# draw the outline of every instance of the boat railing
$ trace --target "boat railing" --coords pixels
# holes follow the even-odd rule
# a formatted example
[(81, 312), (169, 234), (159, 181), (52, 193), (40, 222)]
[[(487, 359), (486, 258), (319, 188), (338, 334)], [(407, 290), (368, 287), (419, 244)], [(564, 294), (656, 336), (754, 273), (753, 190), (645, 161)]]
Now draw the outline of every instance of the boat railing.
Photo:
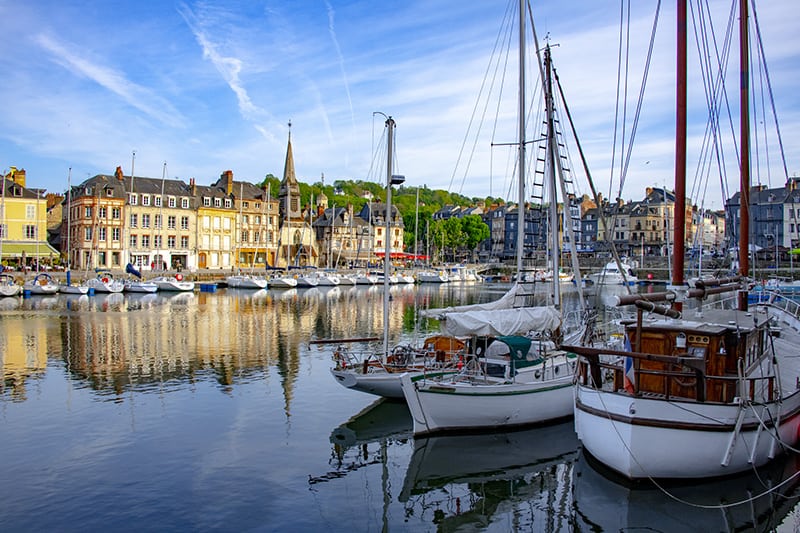
[[(759, 402), (775, 400), (776, 376), (771, 373), (745, 377), (741, 372), (737, 375), (706, 375), (704, 359), (685, 354), (666, 356), (617, 350), (590, 348), (579, 346), (566, 346), (562, 348), (579, 356), (577, 379), (579, 384), (608, 392), (616, 392), (634, 397), (656, 397), (668, 400), (677, 399), (716, 403)], [(648, 368), (637, 364), (632, 383), (632, 391), (625, 389), (626, 358), (665, 363), (664, 368)], [(639, 385), (646, 376), (653, 376), (661, 379), (660, 387), (643, 390)]]

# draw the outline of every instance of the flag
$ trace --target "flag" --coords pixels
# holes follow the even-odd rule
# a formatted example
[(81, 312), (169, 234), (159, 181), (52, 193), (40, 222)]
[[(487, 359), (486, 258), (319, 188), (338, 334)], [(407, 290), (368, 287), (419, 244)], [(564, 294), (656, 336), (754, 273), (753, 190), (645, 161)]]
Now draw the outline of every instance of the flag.
[[(624, 370), (623, 383), (625, 391), (631, 394), (635, 394), (635, 378), (634, 359), (631, 357), (625, 357), (624, 364)], [(625, 351), (631, 352), (632, 349), (630, 341), (626, 332), (625, 337)]]

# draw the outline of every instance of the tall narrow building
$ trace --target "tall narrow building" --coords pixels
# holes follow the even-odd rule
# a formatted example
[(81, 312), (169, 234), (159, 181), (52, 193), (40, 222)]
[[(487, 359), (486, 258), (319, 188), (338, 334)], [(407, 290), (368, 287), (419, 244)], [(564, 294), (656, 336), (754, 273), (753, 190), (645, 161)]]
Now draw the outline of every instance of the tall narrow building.
[(294, 266), (317, 266), (318, 256), (315, 236), (311, 226), (313, 215), (312, 208), (305, 209), (302, 207), (299, 184), (296, 177), (293, 156), (291, 138), (291, 123), (289, 123), (289, 132), (284, 171), (279, 193), (279, 210), (281, 221), (277, 266), (283, 268)]

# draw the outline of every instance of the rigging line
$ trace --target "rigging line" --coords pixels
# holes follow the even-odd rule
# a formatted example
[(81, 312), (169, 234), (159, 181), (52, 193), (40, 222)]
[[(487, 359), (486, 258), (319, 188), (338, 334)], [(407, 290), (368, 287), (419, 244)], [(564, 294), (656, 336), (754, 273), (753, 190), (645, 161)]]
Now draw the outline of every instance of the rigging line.
[(620, 94), (620, 71), (622, 67), (622, 56), (623, 26), (624, 0), (620, 0), (620, 13), (618, 45), (618, 57), (617, 80), (615, 100), (614, 128), (613, 130), (612, 149), (610, 169), (608, 197), (611, 198), (612, 194), (616, 156), (617, 139), (619, 122)]
[[(505, 37), (508, 33), (505, 29), (510, 20), (511, 2), (503, 18), (503, 22), (498, 32), (480, 87), (464, 137), (454, 166), (449, 185), (448, 190), (453, 190), (453, 183), (472, 128), (483, 93), (487, 86), (487, 83), (493, 63), (492, 59), (505, 42)], [(464, 183), (466, 179), (466, 175), (469, 169), (478, 139), (478, 135), (488, 106), (492, 87), (496, 78), (497, 69), (500, 62), (498, 61), (495, 65), (494, 75), (489, 87), (483, 114), (480, 121), (473, 144), (473, 149), (468, 160), (462, 181), (461, 188), (458, 190), (463, 190)]]
[[(756, 86), (755, 68), (752, 68), (753, 62), (751, 50), (748, 48), (748, 64), (752, 66), (748, 70), (750, 87), (749, 96), (751, 102), (750, 107), (752, 111), (754, 121), (758, 120), (758, 107), (756, 104), (756, 95), (754, 94)], [(761, 184), (761, 149), (759, 139), (759, 128), (756, 123), (751, 129), (751, 134), (753, 137), (752, 144), (755, 150), (755, 157), (751, 159), (751, 165), (755, 165), (755, 171)], [(770, 171), (768, 166), (766, 179), (768, 188), (772, 188)], [(764, 139), (763, 143), (766, 143), (766, 139)]]
[[(629, 71), (630, 61), (630, 0), (628, 0), (627, 10), (626, 31), (625, 41), (624, 66), (623, 99), (622, 128), (620, 144), (619, 192), (617, 196), (621, 199), (625, 180), (624, 163), (624, 156), (626, 149), (627, 136), (626, 131), (627, 127), (628, 99)], [(632, 145), (632, 140), (628, 145)]]
[[(771, 183), (771, 170), (769, 150), (769, 145), (767, 136), (766, 113), (766, 106), (764, 100), (765, 96), (764, 83), (764, 76), (762, 72), (763, 66), (763, 62), (758, 62), (759, 78), (759, 91), (761, 103), (761, 106), (760, 110), (763, 129), (764, 149), (765, 153), (764, 158), (767, 170), (768, 183)], [(759, 128), (753, 128), (757, 130)], [(777, 234), (775, 238), (777, 239)]]
[[(712, 67), (705, 21), (701, 4), (698, 8), (698, 15), (694, 15), (694, 6), (691, 5), (693, 19), (701, 21), (694, 25), (695, 40), (699, 59), (702, 66), (700, 70), (709, 111), (703, 139), (703, 144), (700, 151), (701, 155), (695, 170), (691, 197), (696, 195), (701, 182), (704, 184), (704, 197), (707, 190), (711, 167), (711, 155), (716, 152), (719, 161), (719, 148), (718, 139), (719, 135), (718, 116), (718, 109), (716, 96), (717, 88), (720, 84), (724, 85), (724, 71), (720, 69), (717, 83), (711, 82)], [(713, 34), (713, 24), (709, 16), (708, 22), (711, 27), (712, 42), (716, 43)], [(698, 36), (698, 27), (701, 31)]]
[(646, 60), (646, 61), (639, 93), (639, 97), (634, 115), (634, 120), (632, 125), (627, 154), (625, 158), (625, 165), (620, 177), (621, 190), (626, 177), (629, 166), (640, 116), (643, 103), (645, 90), (652, 59), (657, 27), (660, 13), (661, 1), (659, 0), (657, 3)]
[(785, 154), (777, 114), (770, 76), (762, 39), (754, 0), (751, 4), (751, 11), (754, 25), (756, 32), (759, 54), (764, 70), (770, 102), (778, 140), (782, 163), (784, 170), (784, 174), (788, 180), (788, 172)]

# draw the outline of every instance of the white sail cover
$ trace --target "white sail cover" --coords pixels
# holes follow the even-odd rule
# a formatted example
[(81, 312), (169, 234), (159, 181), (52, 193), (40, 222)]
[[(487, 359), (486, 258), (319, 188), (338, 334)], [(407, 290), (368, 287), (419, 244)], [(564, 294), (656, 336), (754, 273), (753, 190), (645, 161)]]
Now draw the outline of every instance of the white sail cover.
[(442, 308), (425, 310), (420, 311), (420, 315), (424, 317), (440, 320), (449, 319), (451, 314), (469, 311), (485, 311), (503, 309), (510, 309), (514, 307), (516, 297), (520, 294), (523, 294), (523, 290), (519, 284), (516, 284), (510, 288), (508, 292), (499, 299), (491, 302)]
[(507, 335), (524, 334), (530, 331), (556, 330), (561, 324), (561, 313), (552, 306), (539, 306), (508, 309), (463, 311), (447, 313), (441, 328), (444, 333), (455, 336), (486, 335)]

